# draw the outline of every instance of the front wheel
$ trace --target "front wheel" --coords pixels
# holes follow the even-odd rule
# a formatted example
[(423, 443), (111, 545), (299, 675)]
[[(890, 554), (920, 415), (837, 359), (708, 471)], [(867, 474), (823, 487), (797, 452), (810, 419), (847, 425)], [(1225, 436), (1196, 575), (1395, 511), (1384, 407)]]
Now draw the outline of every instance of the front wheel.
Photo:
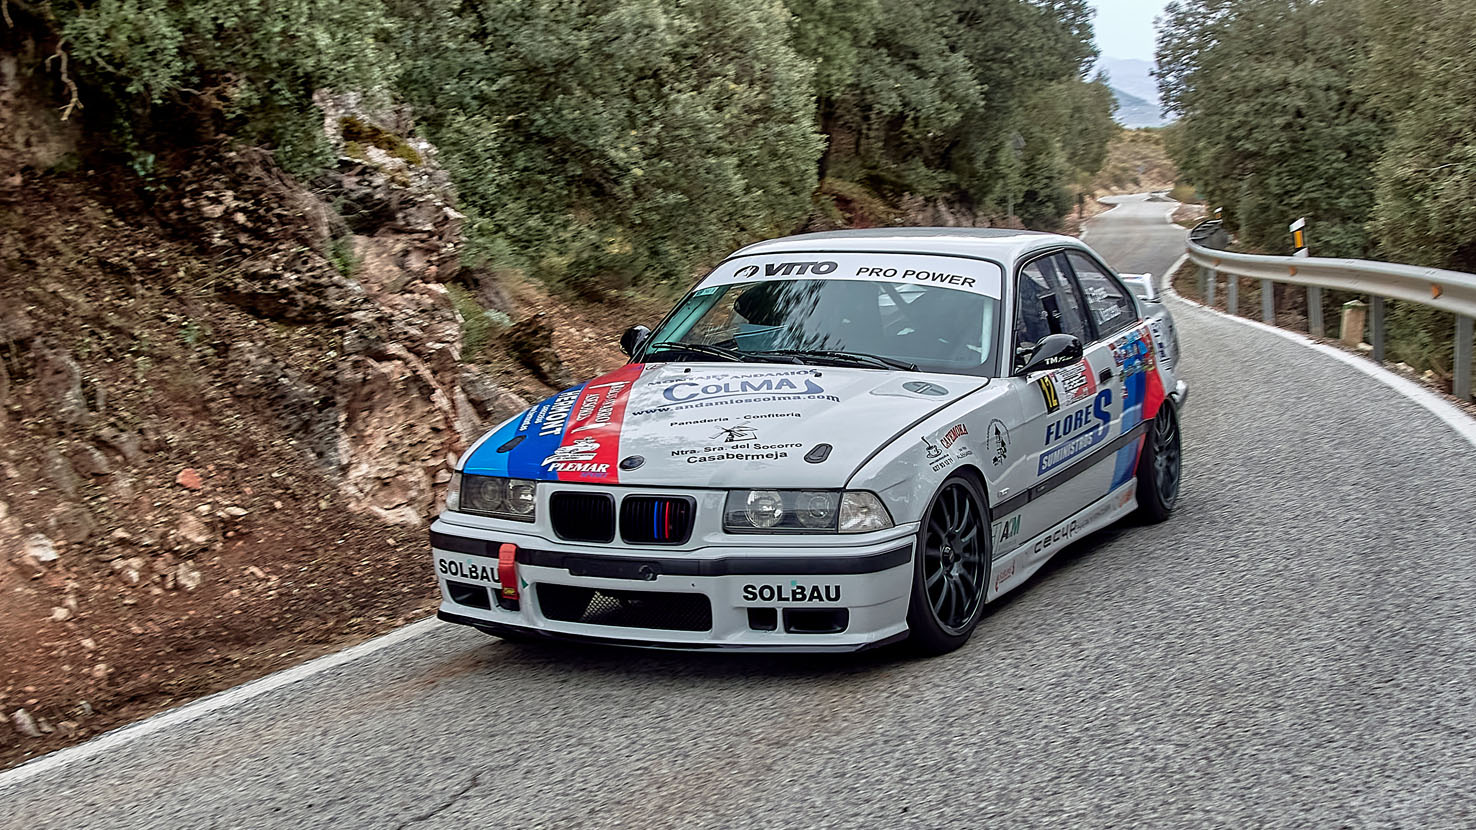
[(914, 560), (914, 580), (908, 614), (910, 644), (915, 651), (930, 655), (943, 654), (959, 648), (969, 639), (980, 618), (987, 590), (990, 569), (991, 539), (984, 497), (977, 484), (969, 477), (958, 475), (947, 479), (930, 503), (919, 531)]
[(1136, 475), (1137, 481), (1138, 514), (1146, 523), (1157, 523), (1166, 520), (1176, 504), (1180, 488), (1182, 469), (1181, 439), (1176, 409), (1172, 402), (1166, 400), (1151, 424), (1144, 449), (1140, 457)]

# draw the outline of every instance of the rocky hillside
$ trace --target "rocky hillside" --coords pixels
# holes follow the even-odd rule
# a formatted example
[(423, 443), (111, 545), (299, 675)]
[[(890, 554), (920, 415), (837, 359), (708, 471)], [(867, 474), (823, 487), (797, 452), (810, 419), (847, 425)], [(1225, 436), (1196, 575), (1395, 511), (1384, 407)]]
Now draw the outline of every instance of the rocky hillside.
[(0, 708), (13, 728), (0, 728), (0, 764), (12, 763), (131, 718), (422, 615), (433, 603), (433, 584), (426, 571), (425, 528), (456, 455), (483, 430), (576, 373), (602, 369), (620, 358), (608, 344), (625, 317), (604, 306), (585, 324), (582, 309), (521, 282), (462, 267), (462, 215), (432, 145), (415, 137), (408, 111), (366, 111), (353, 96), (318, 96), (337, 164), (310, 183), (289, 178), (261, 151), (219, 143), (186, 148), (146, 178), (88, 152), (87, 137), (34, 88), (11, 56), (0, 56)]

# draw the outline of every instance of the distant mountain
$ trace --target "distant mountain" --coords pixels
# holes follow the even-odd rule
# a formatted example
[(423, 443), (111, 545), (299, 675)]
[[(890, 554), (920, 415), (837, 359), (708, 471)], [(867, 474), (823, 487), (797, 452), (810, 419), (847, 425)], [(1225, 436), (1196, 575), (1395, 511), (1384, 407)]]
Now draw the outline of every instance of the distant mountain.
[(1116, 120), (1127, 128), (1161, 127), (1168, 123), (1162, 116), (1159, 105), (1136, 96), (1114, 86), (1112, 90), (1116, 98), (1118, 106)]
[(1162, 126), (1170, 122), (1162, 116), (1156, 80), (1152, 77), (1153, 63), (1142, 60), (1105, 57), (1098, 61), (1097, 69), (1106, 73), (1119, 103), (1118, 121), (1129, 128)]

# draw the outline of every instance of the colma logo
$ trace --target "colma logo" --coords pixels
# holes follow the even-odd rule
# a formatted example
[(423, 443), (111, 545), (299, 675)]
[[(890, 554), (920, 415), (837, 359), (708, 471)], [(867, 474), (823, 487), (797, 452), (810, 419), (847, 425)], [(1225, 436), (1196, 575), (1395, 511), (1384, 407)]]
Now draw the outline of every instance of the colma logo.
[[(838, 269), (838, 263), (831, 261), (821, 261), (817, 262), (791, 262), (769, 263), (763, 265), (762, 270), (765, 277), (786, 276), (824, 275), (832, 273)], [(749, 265), (738, 269), (735, 273), (735, 277), (742, 279), (747, 279), (758, 275), (761, 269), (759, 265)]]
[(809, 378), (803, 378), (803, 388), (790, 378), (766, 378), (759, 380), (724, 380), (704, 384), (688, 381), (674, 384), (664, 390), (663, 395), (669, 401), (681, 403), (729, 397), (768, 395), (775, 396), (821, 395), (825, 390)]

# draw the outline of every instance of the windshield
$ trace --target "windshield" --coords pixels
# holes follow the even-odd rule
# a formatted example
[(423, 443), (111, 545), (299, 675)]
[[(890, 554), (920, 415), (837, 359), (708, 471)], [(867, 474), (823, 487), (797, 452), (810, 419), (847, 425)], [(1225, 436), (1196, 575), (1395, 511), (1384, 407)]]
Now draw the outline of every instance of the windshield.
[(998, 300), (980, 293), (932, 285), (849, 279), (791, 279), (704, 286), (693, 292), (650, 339), (650, 354), (672, 351), (661, 344), (682, 345), (736, 351), (736, 358), (754, 360), (803, 359), (806, 354), (840, 352), (870, 356), (923, 371), (992, 375)]

